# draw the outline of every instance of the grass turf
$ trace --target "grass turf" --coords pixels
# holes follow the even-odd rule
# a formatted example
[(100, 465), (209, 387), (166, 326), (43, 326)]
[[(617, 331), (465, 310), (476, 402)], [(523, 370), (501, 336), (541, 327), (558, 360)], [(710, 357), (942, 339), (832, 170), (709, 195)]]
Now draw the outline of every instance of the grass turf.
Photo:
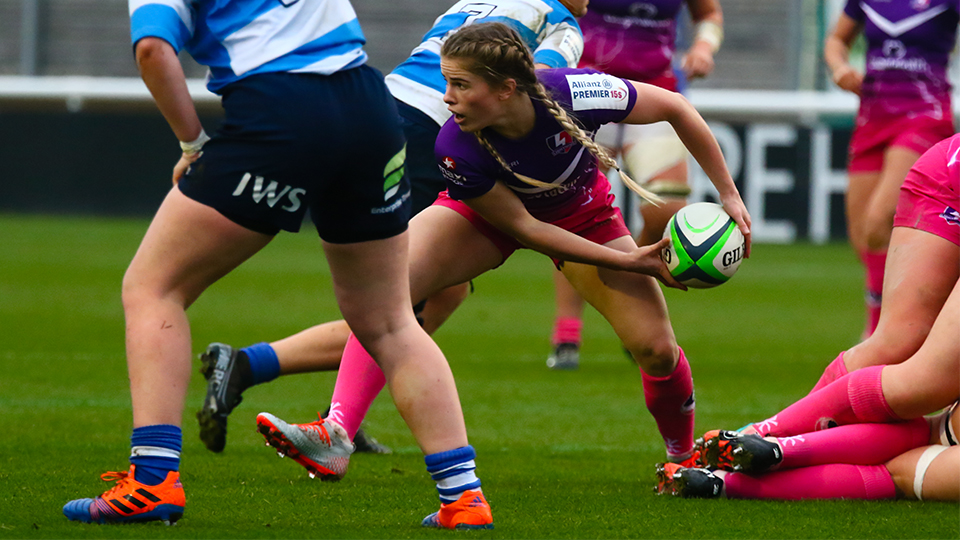
[[(419, 519), (437, 508), (437, 499), (417, 447), (386, 394), (376, 400), (368, 417), (368, 431), (396, 450), (389, 456), (355, 455), (347, 478), (338, 485), (311, 480), (293, 460), (278, 460), (253, 429), (255, 415), (263, 409), (290, 421), (308, 421), (329, 402), (335, 375), (322, 373), (283, 378), (250, 390), (230, 420), (229, 442), (224, 454), (210, 454), (199, 441), (194, 414), (204, 393), (202, 377), (193, 377), (184, 423), (183, 474), (189, 505), (176, 528), (159, 525), (99, 526), (67, 522), (60, 509), (71, 498), (96, 496), (109, 486), (98, 479), (100, 472), (127, 468), (130, 416), (119, 292), (122, 275), (146, 228), (146, 220), (0, 215), (5, 247), (0, 255), (0, 406), (3, 437), (0, 441), (0, 538), (437, 538), (456, 533), (421, 529)], [(478, 452), (478, 471), (493, 507), (496, 530), (467, 534), (484, 538), (959, 538), (960, 522), (956, 504), (914, 502), (681, 500), (652, 494), (654, 463), (663, 459), (663, 445), (644, 406), (639, 374), (626, 358), (611, 329), (595, 311), (586, 313), (581, 368), (575, 372), (551, 372), (544, 366), (553, 311), (549, 259), (521, 251), (502, 268), (476, 279), (476, 292), (436, 336), (454, 369), (471, 439)], [(847, 245), (758, 245), (730, 284), (708, 291), (665, 291), (676, 333), (693, 366), (698, 398), (697, 431), (739, 425), (766, 417), (804, 394), (836, 353), (856, 342), (861, 326), (860, 269)], [(313, 231), (284, 236), (212, 288), (190, 309), (195, 353), (214, 340), (240, 345), (282, 338), (311, 324), (337, 318), (328, 273)]]

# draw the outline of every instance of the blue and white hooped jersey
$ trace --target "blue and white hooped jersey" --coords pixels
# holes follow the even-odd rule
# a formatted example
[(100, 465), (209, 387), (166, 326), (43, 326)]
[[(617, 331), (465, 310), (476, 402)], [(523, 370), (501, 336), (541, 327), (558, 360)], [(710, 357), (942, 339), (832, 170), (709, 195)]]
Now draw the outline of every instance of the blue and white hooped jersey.
[(576, 67), (583, 50), (583, 37), (577, 21), (567, 8), (557, 0), (492, 0), (485, 2), (461, 0), (435, 20), (433, 27), (429, 30), (418, 47), (413, 50), (409, 58), (394, 69), (386, 78), (387, 85), (394, 97), (420, 110), (442, 125), (451, 115), (442, 100), (446, 84), (440, 69), (440, 50), (446, 38), (460, 27), (477, 22), (502, 22), (514, 28), (534, 53), (535, 62), (554, 67)]
[(350, 0), (129, 0), (132, 44), (145, 37), (158, 37), (170, 43), (176, 51), (187, 50), (195, 60), (209, 68), (207, 88), (215, 93), (228, 84), (249, 75), (270, 72), (298, 72), (328, 74), (365, 64), (368, 55), (362, 49), (365, 39)]

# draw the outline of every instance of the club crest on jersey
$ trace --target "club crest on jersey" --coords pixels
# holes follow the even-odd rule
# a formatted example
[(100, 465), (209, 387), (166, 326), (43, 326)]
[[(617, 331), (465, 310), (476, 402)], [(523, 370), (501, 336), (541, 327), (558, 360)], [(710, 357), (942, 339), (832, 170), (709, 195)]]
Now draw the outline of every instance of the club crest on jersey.
[(601, 109), (626, 110), (629, 95), (627, 83), (621, 79), (609, 75), (597, 73), (568, 75), (566, 78), (571, 96), (571, 103), (573, 111)]
[(883, 55), (890, 58), (903, 58), (906, 54), (906, 47), (900, 40), (888, 39), (883, 42), (882, 49)]
[(947, 206), (944, 211), (938, 216), (945, 220), (948, 224), (960, 226), (960, 213), (957, 209)]
[(459, 174), (455, 170), (457, 166), (456, 162), (451, 157), (447, 156), (442, 159), (439, 168), (442, 175), (446, 180), (458, 185), (464, 185), (466, 180), (463, 175)]
[(910, 6), (915, 10), (923, 10), (929, 7), (930, 3), (930, 0), (912, 0)]
[(547, 137), (546, 142), (551, 151), (553, 156), (555, 156), (568, 153), (575, 144), (573, 137), (565, 131), (562, 131), (549, 137)]

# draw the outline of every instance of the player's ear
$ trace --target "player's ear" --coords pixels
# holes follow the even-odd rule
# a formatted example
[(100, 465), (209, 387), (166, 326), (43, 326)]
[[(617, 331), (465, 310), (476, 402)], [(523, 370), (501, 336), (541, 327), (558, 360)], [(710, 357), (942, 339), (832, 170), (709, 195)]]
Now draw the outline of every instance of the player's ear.
[(508, 99), (516, 93), (517, 88), (517, 84), (516, 80), (512, 78), (508, 78), (503, 82), (499, 91), (498, 92), (498, 98), (502, 101)]

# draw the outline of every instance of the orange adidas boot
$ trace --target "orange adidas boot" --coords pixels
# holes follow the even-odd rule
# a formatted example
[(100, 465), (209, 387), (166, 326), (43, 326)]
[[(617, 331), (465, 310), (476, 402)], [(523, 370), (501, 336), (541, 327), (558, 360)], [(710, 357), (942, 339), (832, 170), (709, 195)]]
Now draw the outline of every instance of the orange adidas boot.
[(494, 529), (491, 509), (481, 490), (469, 490), (464, 492), (456, 502), (448, 504), (442, 504), (439, 511), (429, 515), (423, 520), (422, 525), (426, 527), (454, 529)]
[(153, 486), (142, 484), (134, 479), (135, 466), (131, 464), (130, 471), (108, 472), (101, 475), (103, 481), (117, 481), (115, 486), (98, 497), (71, 500), (63, 508), (63, 513), (69, 520), (87, 523), (103, 523), (152, 521), (159, 520), (170, 526), (182, 517), (185, 504), (185, 496), (178, 472), (170, 471), (163, 483)]

